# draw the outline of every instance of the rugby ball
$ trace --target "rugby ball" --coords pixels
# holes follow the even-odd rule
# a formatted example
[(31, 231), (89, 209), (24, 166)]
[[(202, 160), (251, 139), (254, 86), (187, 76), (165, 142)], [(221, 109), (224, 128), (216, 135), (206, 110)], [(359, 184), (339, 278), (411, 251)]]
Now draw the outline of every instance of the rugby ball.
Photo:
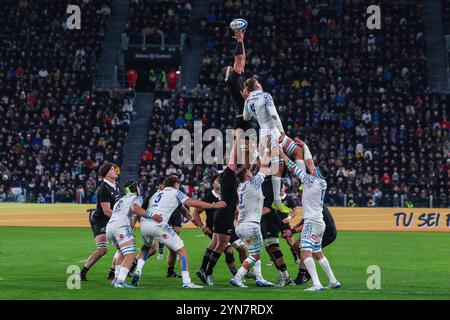
[(236, 19), (232, 20), (230, 24), (230, 28), (235, 32), (239, 31), (240, 30), (244, 30), (247, 28), (248, 24), (246, 20), (241, 18)]

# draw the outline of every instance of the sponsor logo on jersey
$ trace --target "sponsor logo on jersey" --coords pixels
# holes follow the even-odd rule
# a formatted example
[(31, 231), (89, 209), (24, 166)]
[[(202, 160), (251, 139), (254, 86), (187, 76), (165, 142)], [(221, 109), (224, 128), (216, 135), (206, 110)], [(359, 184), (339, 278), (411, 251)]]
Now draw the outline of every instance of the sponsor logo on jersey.
[(119, 234), (119, 239), (122, 240), (124, 239), (124, 235), (123, 234)]

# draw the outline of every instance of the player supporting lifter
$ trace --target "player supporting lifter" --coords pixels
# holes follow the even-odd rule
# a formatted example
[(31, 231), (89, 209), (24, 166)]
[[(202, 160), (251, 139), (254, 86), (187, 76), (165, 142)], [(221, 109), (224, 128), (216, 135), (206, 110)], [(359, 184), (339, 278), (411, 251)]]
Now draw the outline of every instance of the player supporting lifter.
[[(234, 277), (237, 271), (235, 259), (233, 253), (233, 247), (237, 250), (239, 254), (240, 262), (243, 263), (247, 256), (247, 253), (244, 244), (241, 239), (238, 238), (233, 227), (233, 230), (230, 238), (230, 242), (225, 251), (225, 258), (228, 268)], [(215, 209), (205, 209), (206, 217), (206, 223), (204, 224), (200, 216), (202, 209), (195, 209), (193, 213), (194, 219), (199, 227), (205, 235), (212, 239), (212, 233), (214, 221), (214, 217)], [(220, 183), (218, 175), (214, 175), (211, 179), (211, 184), (212, 188), (202, 200), (209, 203), (213, 203), (220, 200)], [(203, 259), (200, 269), (197, 273), (197, 275), (202, 281), (206, 280), (205, 284), (213, 285), (213, 280), (211, 275), (205, 279), (202, 277), (202, 273), (205, 273), (211, 252), (215, 248), (216, 242), (211, 241), (205, 252), (206, 254)]]
[[(111, 216), (115, 202), (120, 198), (120, 193), (119, 186), (116, 182), (118, 175), (113, 164), (109, 163), (105, 163), (99, 168), (99, 173), (103, 180), (98, 189), (97, 188), (96, 210), (91, 212), (90, 217), (90, 222), (97, 248), (89, 257), (85, 263), (79, 275), (79, 279), (83, 281), (87, 280), (86, 274), (92, 266), (102, 257), (107, 253), (108, 247), (106, 233), (106, 226)], [(115, 272), (111, 270), (113, 277)]]
[(302, 232), (301, 241), (301, 258), (313, 282), (313, 286), (304, 291), (322, 291), (324, 289), (319, 280), (315, 264), (312, 255), (317, 260), (329, 279), (329, 284), (327, 287), (336, 289), (341, 287), (340, 283), (336, 280), (329, 263), (327, 259), (322, 252), (322, 240), (325, 229), (325, 225), (322, 214), (324, 198), (327, 186), (327, 184), (325, 180), (328, 174), (328, 170), (325, 165), (319, 164), (316, 168), (316, 176), (306, 174), (305, 171), (296, 166), (283, 151), (281, 147), (279, 147), (280, 154), (286, 164), (287, 168), (296, 176), (304, 186), (302, 201), (303, 216), (305, 221)]
[[(303, 153), (300, 147), (291, 139), (285, 135), (283, 127), (272, 97), (269, 93), (263, 91), (261, 84), (254, 78), (250, 78), (245, 81), (245, 91), (249, 94), (245, 102), (243, 113), (243, 119), (247, 121), (254, 118), (256, 119), (260, 127), (259, 136), (260, 140), (270, 137), (272, 150), (275, 150), (280, 142), (288, 155), (294, 156), (296, 163), (303, 169), (304, 164), (303, 159), (305, 158), (309, 171), (314, 174), (315, 170), (311, 155), (307, 153)], [(273, 189), (273, 196), (274, 200), (272, 208), (286, 214), (290, 214), (292, 210), (285, 206), (280, 197), (283, 166), (283, 161), (272, 151), (272, 162), (278, 163), (278, 170), (273, 174), (271, 178)]]
[(213, 270), (222, 253), (225, 251), (230, 241), (230, 237), (234, 228), (235, 212), (237, 204), (237, 193), (238, 181), (236, 177), (237, 165), (237, 152), (238, 142), (243, 132), (242, 129), (236, 129), (236, 140), (233, 145), (229, 158), (229, 162), (219, 177), (221, 194), (220, 195), (220, 199), (226, 203), (226, 207), (215, 211), (214, 215), (213, 236), (209, 247), (205, 250), (202, 267), (196, 273), (203, 283), (207, 283), (209, 277), (211, 283)]
[(276, 285), (279, 286), (284, 286), (293, 285), (294, 283), (289, 274), (283, 253), (281, 250), (279, 242), (279, 237), (281, 229), (280, 226), (280, 222), (279, 211), (272, 209), (273, 197), (273, 189), (270, 177), (266, 177), (262, 187), (264, 197), (263, 206), (263, 214), (261, 220), (261, 230), (265, 248), (271, 259), (274, 263), (280, 275)]
[[(177, 176), (171, 175), (164, 180), (165, 188), (154, 195), (147, 211), (150, 215), (141, 221), (141, 232), (144, 243), (147, 247), (151, 247), (154, 239), (161, 242), (170, 249), (176, 252), (180, 257), (180, 268), (182, 271), (183, 288), (203, 288), (192, 283), (189, 275), (188, 258), (186, 249), (182, 240), (167, 223), (171, 215), (180, 204), (204, 209), (219, 208), (227, 207), (225, 201), (220, 201), (212, 204), (190, 198), (182, 192), (178, 190), (180, 186), (180, 181)], [(159, 223), (149, 219), (154, 215), (160, 215), (163, 222)]]
[(261, 266), (261, 255), (263, 248), (263, 242), (260, 225), (262, 215), (264, 196), (262, 190), (262, 186), (266, 174), (269, 174), (269, 148), (265, 148), (264, 155), (261, 161), (259, 172), (254, 177), (249, 169), (245, 168), (238, 169), (237, 177), (240, 183), (238, 189), (239, 208), (238, 223), (236, 230), (237, 235), (243, 240), (248, 250), (249, 255), (240, 268), (237, 273), (230, 281), (231, 285), (237, 287), (247, 287), (242, 281), (243, 278), (252, 267), (256, 277), (256, 285), (260, 287), (271, 287), (275, 285), (267, 281), (262, 277)]
[(136, 220), (132, 217), (135, 215), (143, 217), (146, 215), (146, 211), (142, 207), (142, 197), (140, 197), (138, 183), (135, 181), (129, 181), (124, 185), (125, 195), (116, 202), (113, 209), (111, 217), (106, 227), (107, 239), (113, 242), (118, 251), (121, 253), (116, 261), (116, 269), (118, 271), (115, 278), (112, 282), (112, 286), (120, 288), (135, 288), (132, 286), (128, 285), (125, 281), (135, 256), (136, 247), (135, 240), (132, 229)]

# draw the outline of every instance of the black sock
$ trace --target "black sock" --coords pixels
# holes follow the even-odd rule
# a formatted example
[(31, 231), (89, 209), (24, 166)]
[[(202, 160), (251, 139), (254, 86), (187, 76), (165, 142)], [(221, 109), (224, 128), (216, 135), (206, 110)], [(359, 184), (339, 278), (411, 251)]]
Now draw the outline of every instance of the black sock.
[(159, 254), (163, 254), (164, 244), (163, 243), (159, 243), (158, 248), (158, 250)]
[(287, 270), (287, 267), (285, 263), (283, 263), (283, 264), (279, 266), (279, 271), (283, 272)]
[(231, 267), (233, 268), (229, 268), (229, 269), (233, 276), (235, 276), (237, 273), (237, 271), (235, 267)]
[[(80, 273), (81, 275), (85, 276), (89, 270), (88, 268), (84, 267), (83, 267)], [(114, 269), (112, 269), (113, 271), (114, 274)]]
[(115, 276), (115, 268), (111, 268), (109, 272), (109, 275), (107, 276)]
[(298, 257), (295, 249), (293, 248), (290, 249), (290, 250), (293, 256), (295, 261), (299, 258)]
[(176, 272), (174, 272), (174, 267), (168, 267), (167, 272), (168, 274), (172, 274)]
[(129, 271), (129, 272), (131, 275), (134, 271), (137, 265), (137, 259), (135, 258), (131, 267)]
[(200, 269), (203, 271), (205, 271), (207, 268), (208, 264), (210, 260), (212, 249), (211, 251), (208, 247), (205, 251), (202, 262)]
[(301, 279), (305, 277), (307, 273), (307, 270), (305, 269), (300, 268), (299, 271), (298, 276), (297, 274), (297, 279)]
[(214, 268), (221, 255), (222, 254), (212, 251), (210, 259), (209, 264), (206, 271), (206, 275), (212, 275), (213, 271)]

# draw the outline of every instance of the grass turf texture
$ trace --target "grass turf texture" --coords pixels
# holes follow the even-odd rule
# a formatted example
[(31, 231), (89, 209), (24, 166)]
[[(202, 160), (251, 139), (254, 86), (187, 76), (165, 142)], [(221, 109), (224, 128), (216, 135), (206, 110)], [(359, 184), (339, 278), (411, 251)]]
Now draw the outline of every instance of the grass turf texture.
[[(302, 291), (309, 285), (275, 288), (257, 288), (252, 280), (247, 280), (248, 289), (233, 288), (227, 283), (231, 277), (222, 256), (215, 269), (215, 286), (197, 290), (181, 289), (181, 279), (166, 279), (166, 260), (156, 260), (156, 255), (150, 258), (144, 268), (143, 277), (139, 288), (130, 290), (113, 288), (106, 279), (114, 252), (113, 247), (88, 273), (88, 282), (83, 282), (80, 290), (70, 290), (66, 288), (67, 267), (74, 264), (82, 267), (83, 262), (95, 247), (93, 241), (91, 230), (87, 228), (43, 228), (1, 227), (0, 232), (0, 299), (185, 299), (215, 299), (219, 300), (230, 299), (249, 300), (286, 299), (450, 299), (450, 250), (448, 244), (450, 240), (450, 233), (400, 233), (378, 232), (339, 232), (336, 242), (324, 250), (338, 279), (343, 287), (339, 290), (329, 290), (325, 292), (311, 293)], [(182, 230), (182, 235), (189, 252), (191, 277), (195, 283), (201, 283), (194, 274), (201, 262), (202, 255), (209, 240), (198, 230)], [(368, 290), (366, 283), (369, 276), (366, 271), (369, 265), (378, 265), (381, 269), (381, 290)], [(269, 256), (263, 254), (263, 276), (270, 281), (276, 281), (278, 275), (275, 268), (266, 266)], [(297, 266), (283, 240), (282, 247), (292, 278), (297, 275)], [(316, 263), (323, 284), (327, 283), (325, 275)], [(138, 231), (135, 231), (139, 246), (141, 242)], [(164, 253), (165, 259), (168, 252), (166, 247)], [(175, 270), (179, 272), (178, 262)]]

